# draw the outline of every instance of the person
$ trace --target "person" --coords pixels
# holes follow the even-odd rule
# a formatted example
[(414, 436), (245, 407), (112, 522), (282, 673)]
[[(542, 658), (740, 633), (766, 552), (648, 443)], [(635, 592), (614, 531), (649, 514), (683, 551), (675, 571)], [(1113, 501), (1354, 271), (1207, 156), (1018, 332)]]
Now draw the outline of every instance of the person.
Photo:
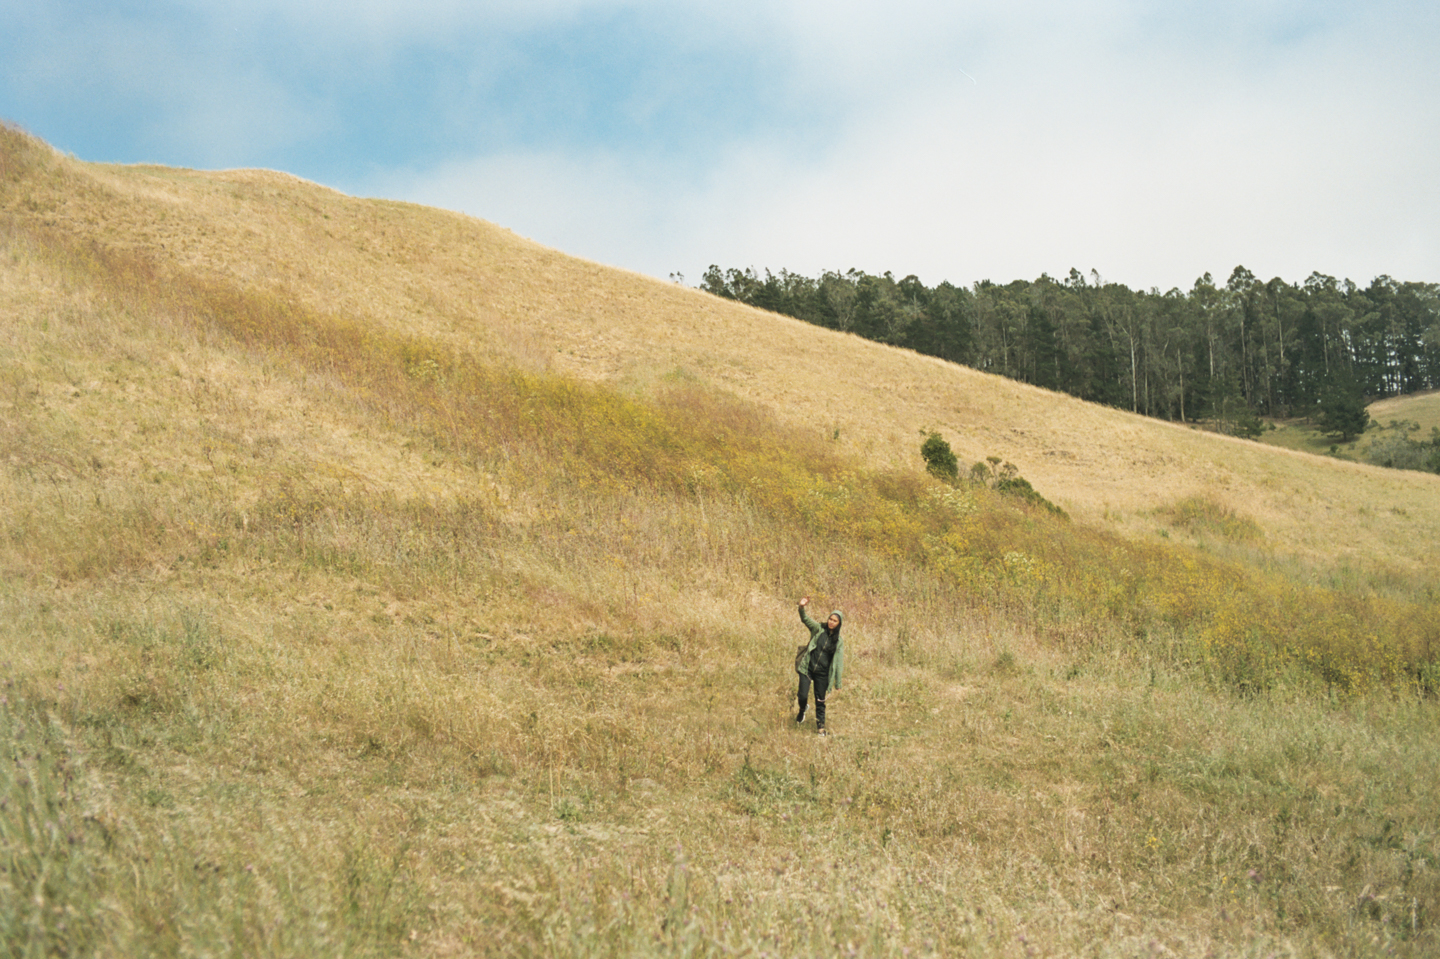
[(810, 687), (814, 686), (816, 727), (818, 735), (826, 735), (826, 697), (829, 691), (840, 689), (843, 667), (843, 644), (841, 636), (842, 614), (838, 609), (832, 612), (824, 625), (818, 623), (806, 613), (810, 598), (806, 597), (799, 602), (799, 614), (803, 624), (811, 631), (810, 641), (798, 649), (795, 665), (799, 678), (797, 724), (803, 723), (808, 703)]

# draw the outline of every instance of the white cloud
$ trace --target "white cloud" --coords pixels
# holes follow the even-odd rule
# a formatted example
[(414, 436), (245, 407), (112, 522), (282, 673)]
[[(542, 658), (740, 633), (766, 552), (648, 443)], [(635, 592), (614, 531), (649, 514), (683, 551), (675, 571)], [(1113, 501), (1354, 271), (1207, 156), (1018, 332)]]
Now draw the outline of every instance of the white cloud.
[[(1147, 4), (1132, 0), (1062, 3), (811, 0), (740, 0), (722, 7), (696, 0), (439, 0), (229, 4), (188, 0), (137, 19), (112, 8), (62, 2), (14, 10), (8, 90), (53, 88), (60, 120), (114, 123), (156, 162), (274, 165), (346, 189), (465, 209), (569, 252), (663, 276), (678, 269), (694, 280), (708, 263), (817, 272), (823, 268), (914, 271), (927, 281), (1005, 280), (1093, 267), (1132, 286), (1185, 286), (1206, 269), (1221, 276), (1241, 262), (1260, 274), (1300, 279), (1313, 268), (1366, 281), (1375, 273), (1426, 279), (1440, 260), (1440, 197), (1431, 168), (1440, 147), (1440, 10), (1397, 2), (1361, 4), (1271, 0)], [(639, 36), (633, 49), (610, 44)]]
[[(1224, 277), (1235, 264), (1298, 281), (1314, 269), (1367, 281), (1376, 273), (1426, 279), (1440, 258), (1440, 203), (1426, 167), (1440, 145), (1437, 103), (1417, 90), (1437, 89), (1423, 39), (1406, 33), (1405, 26), (1363, 16), (1340, 31), (1284, 3), (1249, 12), (1246, 30), (1219, 21), (1207, 42), (1186, 46), (1179, 25), (1145, 42), (1124, 4), (1100, 4), (1035, 24), (992, 7), (979, 27), (961, 16), (905, 17), (913, 3), (886, 16), (832, 17), (798, 43), (802, 92), (778, 91), (826, 115), (832, 125), (823, 137), (802, 129), (793, 139), (773, 129), (722, 144), (700, 169), (674, 169), (639, 152), (505, 154), (387, 181), (383, 189), (438, 205), (459, 206), (569, 252), (663, 276), (678, 269), (694, 280), (708, 263), (814, 272), (829, 268), (916, 272), (927, 282), (1013, 279), (1090, 268), (1134, 286), (1187, 287), (1203, 271)], [(959, 64), (936, 52), (969, 32), (983, 35), (973, 65)], [(1279, 45), (1259, 36), (1267, 30), (1287, 36)]]

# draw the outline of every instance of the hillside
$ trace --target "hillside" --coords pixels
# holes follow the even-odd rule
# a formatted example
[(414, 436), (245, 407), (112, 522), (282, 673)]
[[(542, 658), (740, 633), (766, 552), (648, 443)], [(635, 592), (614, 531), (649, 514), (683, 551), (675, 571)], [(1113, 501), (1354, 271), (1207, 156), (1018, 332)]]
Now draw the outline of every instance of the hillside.
[(1372, 403), (1368, 408), (1374, 422), (1387, 426), (1393, 421), (1407, 421), (1416, 425), (1422, 433), (1428, 435), (1431, 430), (1440, 428), (1440, 391), (1390, 398)]
[(1440, 506), (1436, 478), (1274, 453), (1271, 449), (1080, 402), (958, 366), (933, 361), (545, 249), (481, 220), (397, 203), (355, 200), (280, 174), (251, 171), (212, 174), (153, 168), (96, 168), (73, 165), (28, 189), (29, 209), (68, 234), (134, 250), (191, 273), (294, 296), (313, 308), (343, 313), (463, 349), (502, 351), (528, 365), (637, 389), (680, 371), (763, 406), (797, 428), (839, 437), (840, 446), (876, 464), (914, 466), (921, 430), (939, 430), (966, 463), (999, 455), (1077, 518), (1137, 534), (1154, 531), (1154, 512), (1195, 496), (1214, 498), (1258, 522), (1268, 547), (1282, 556), (1392, 564), (1407, 572), (1436, 569)]
[(1412, 442), (1428, 442), (1432, 437), (1432, 430), (1440, 429), (1440, 392), (1424, 392), (1378, 400), (1368, 406), (1371, 422), (1366, 432), (1342, 444), (1337, 437), (1325, 433), (1308, 420), (1282, 421), (1262, 433), (1258, 439), (1262, 443), (1319, 455), (1332, 456), (1358, 462), (1370, 462), (1371, 448), (1378, 442), (1394, 441), (1396, 437), (1404, 437)]
[[(1428, 954), (1440, 919), (1436, 714), (1440, 629), (1434, 605), (1440, 480), (1214, 436), (1104, 409), (573, 258), (454, 213), (347, 196), (277, 173), (88, 165), (7, 128), (0, 132), (0, 654), (6, 687), (0, 706), (0, 937), (15, 954), (525, 955), (853, 955)], [(827, 739), (793, 723), (797, 596), (846, 609), (847, 670)], [(968, 462), (998, 455), (1071, 515), (1069, 523), (977, 487), (945, 488), (922, 473), (918, 445), (934, 429)]]

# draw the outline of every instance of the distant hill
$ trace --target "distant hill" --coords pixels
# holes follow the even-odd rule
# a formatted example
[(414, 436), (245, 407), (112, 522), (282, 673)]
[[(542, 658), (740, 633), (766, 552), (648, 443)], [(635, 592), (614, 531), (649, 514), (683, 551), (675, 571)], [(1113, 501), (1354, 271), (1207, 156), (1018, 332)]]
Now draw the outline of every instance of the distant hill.
[(1325, 433), (1307, 419), (1272, 422), (1256, 437), (1260, 442), (1289, 449), (1365, 463), (1373, 463), (1372, 450), (1376, 443), (1392, 443), (1401, 436), (1413, 443), (1429, 444), (1436, 437), (1432, 431), (1440, 428), (1440, 393), (1428, 392), (1385, 399), (1369, 404), (1370, 426), (1366, 432), (1346, 442), (1340, 442), (1338, 437)]
[(1417, 432), (1427, 439), (1432, 430), (1440, 429), (1440, 390), (1427, 393), (1410, 395), (1383, 400), (1370, 404), (1368, 408), (1372, 421), (1384, 428), (1391, 428), (1393, 424), (1407, 423), (1412, 432)]

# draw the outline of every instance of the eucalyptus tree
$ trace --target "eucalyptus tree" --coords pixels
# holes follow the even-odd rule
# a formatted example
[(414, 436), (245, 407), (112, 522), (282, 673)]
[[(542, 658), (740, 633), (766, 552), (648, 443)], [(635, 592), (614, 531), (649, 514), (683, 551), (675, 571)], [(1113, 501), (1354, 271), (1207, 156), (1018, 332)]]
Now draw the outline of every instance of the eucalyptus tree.
[(1260, 285), (1254, 274), (1243, 266), (1236, 266), (1227, 281), (1223, 294), (1224, 313), (1228, 332), (1238, 350), (1238, 369), (1241, 394), (1249, 404), (1254, 402), (1256, 391), (1256, 374), (1251, 340), (1255, 326)]
[(973, 359), (973, 298), (969, 291), (946, 282), (942, 282), (925, 295), (921, 316), (911, 327), (911, 338), (907, 345), (919, 352), (953, 362), (969, 364)]
[(1389, 303), (1390, 344), (1395, 365), (1395, 379), (1398, 393), (1409, 393), (1433, 388), (1440, 384), (1440, 370), (1435, 367), (1435, 351), (1426, 344), (1440, 329), (1439, 297), (1435, 285), (1411, 282), (1399, 283), (1392, 282)]
[(1098, 317), (1114, 351), (1128, 358), (1128, 366), (1124, 374), (1125, 382), (1129, 388), (1129, 405), (1132, 411), (1139, 412), (1139, 389), (1144, 310), (1133, 291), (1121, 284), (1103, 282), (1097, 271), (1091, 270), (1096, 290), (1092, 298), (1094, 316)]
[(1003, 287), (988, 280), (975, 283), (974, 294), (975, 302), (976, 362), (978, 368), (1016, 378), (1020, 368), (1018, 360), (1018, 342), (1023, 324), (1024, 308), (1015, 302), (1013, 284)]
[[(1260, 336), (1266, 347), (1263, 354), (1268, 409), (1272, 414), (1286, 415), (1295, 404), (1298, 384), (1292, 361), (1295, 356), (1301, 316), (1305, 313), (1304, 301), (1298, 288), (1277, 277), (1265, 283), (1260, 313)], [(1269, 344), (1274, 346), (1273, 354)]]
[(1353, 340), (1351, 329), (1354, 319), (1354, 309), (1348, 300), (1348, 293), (1333, 276), (1313, 272), (1303, 284), (1305, 310), (1299, 319), (1300, 352), (1297, 377), (1298, 401), (1302, 408), (1312, 408), (1319, 400), (1323, 387), (1335, 371), (1350, 370), (1353, 358), (1350, 351)]
[(1152, 292), (1149, 341), (1152, 345), (1150, 365), (1157, 380), (1159, 412), (1151, 414), (1187, 422), (1187, 388), (1193, 388), (1196, 341), (1196, 325), (1190, 300), (1177, 288), (1173, 288), (1162, 296)]
[(861, 274), (856, 269), (852, 268), (844, 274), (832, 271), (825, 271), (818, 282), (817, 290), (823, 311), (830, 320), (826, 325), (847, 333), (854, 328), (858, 302), (858, 281)]

